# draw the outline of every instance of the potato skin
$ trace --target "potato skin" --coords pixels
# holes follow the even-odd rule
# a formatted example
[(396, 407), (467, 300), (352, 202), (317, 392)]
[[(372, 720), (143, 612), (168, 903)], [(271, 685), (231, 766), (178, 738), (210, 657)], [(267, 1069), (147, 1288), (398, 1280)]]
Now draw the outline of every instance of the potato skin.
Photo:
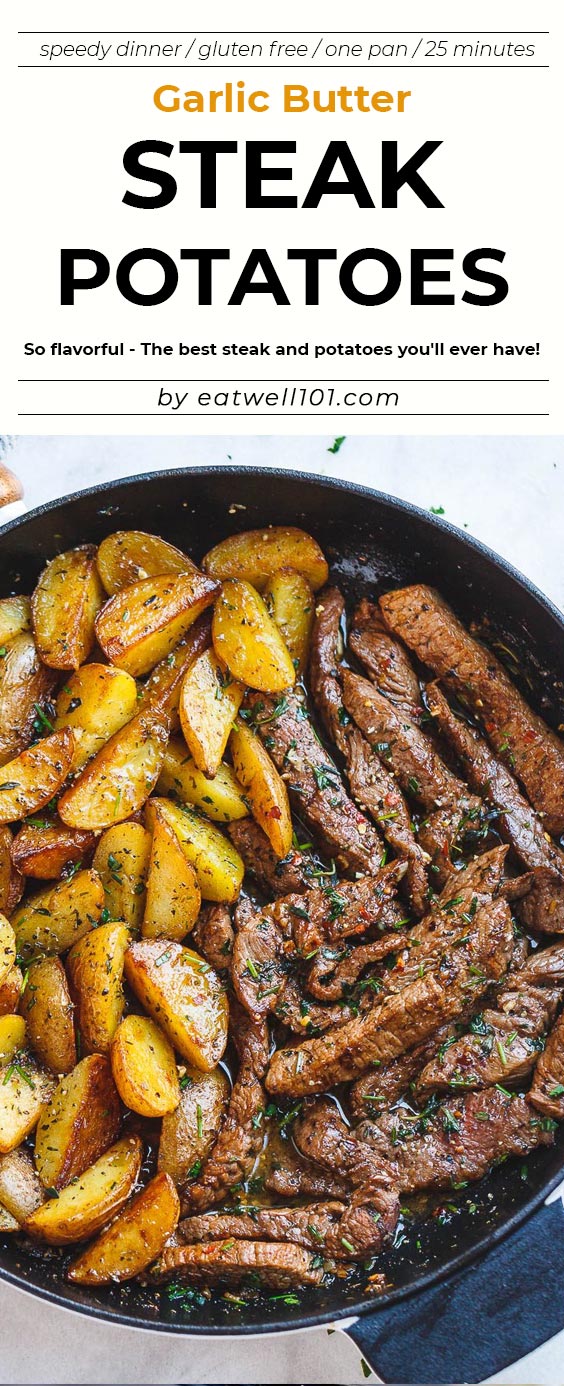
[(95, 831), (101, 831), (128, 818), (142, 807), (155, 785), (161, 769), (167, 742), (167, 731), (161, 716), (150, 710), (138, 714), (108, 741), (59, 800), (58, 808), (61, 819), (70, 826)]
[(91, 833), (69, 828), (61, 822), (47, 822), (44, 827), (24, 822), (11, 845), (11, 858), (15, 868), (24, 876), (42, 880), (58, 880), (67, 866), (80, 864), (93, 853), (97, 838)]
[(254, 817), (267, 836), (276, 855), (281, 859), (287, 855), (292, 845), (293, 830), (287, 790), (283, 781), (263, 744), (253, 731), (239, 720), (233, 727), (230, 738), (230, 746), (235, 771), (247, 794)]
[(131, 940), (131, 933), (123, 923), (113, 922), (97, 926), (72, 947), (67, 959), (67, 971), (71, 992), (76, 1008), (78, 1028), (86, 1051), (107, 1054), (124, 1011), (123, 974), (125, 952)]
[(186, 674), (193, 663), (211, 644), (211, 613), (208, 608), (197, 619), (184, 637), (174, 648), (171, 653), (154, 667), (139, 694), (139, 705), (143, 708), (154, 707), (165, 713), (170, 720), (171, 726), (176, 730), (179, 724), (178, 713), (181, 686)]
[(14, 1013), (18, 1006), (23, 984), (23, 975), (20, 967), (16, 965), (10, 969), (4, 980), (0, 985), (0, 1017), (5, 1015)]
[(154, 797), (147, 806), (146, 813), (148, 824), (153, 823), (152, 815), (158, 811), (174, 831), (188, 860), (194, 868), (202, 898), (219, 903), (232, 903), (238, 898), (244, 874), (244, 865), (234, 846), (216, 827), (188, 808), (181, 808), (166, 799)]
[(122, 920), (130, 929), (139, 930), (142, 921), (145, 905), (146, 887), (151, 847), (151, 836), (140, 823), (129, 821), (109, 827), (100, 838), (92, 863), (98, 872), (104, 886), (106, 907), (112, 919)]
[(262, 591), (273, 574), (281, 569), (290, 567), (303, 574), (315, 592), (326, 583), (328, 578), (328, 565), (320, 548), (312, 536), (297, 527), (287, 526), (268, 526), (267, 528), (241, 532), (227, 537), (206, 554), (201, 565), (204, 571), (221, 580), (240, 577)]
[(297, 675), (289, 653), (278, 628), (270, 616), (262, 598), (248, 582), (234, 579), (225, 582), (215, 604), (212, 625), (212, 633), (214, 648), (218, 656), (227, 666), (236, 679), (254, 689), (266, 692), (279, 692), (293, 685)]
[(152, 828), (152, 837), (142, 930), (143, 938), (165, 938), (181, 941), (193, 927), (199, 914), (201, 903), (201, 893), (194, 869), (188, 860), (173, 829), (157, 808), (150, 812), (149, 818)]
[(214, 778), (222, 761), (231, 728), (244, 696), (244, 687), (233, 679), (225, 665), (212, 650), (206, 650), (191, 666), (184, 679), (180, 693), (179, 712), (183, 735), (197, 767), (207, 778)]
[(122, 1100), (129, 1109), (144, 1117), (157, 1118), (175, 1110), (180, 1100), (180, 1088), (174, 1051), (171, 1044), (157, 1024), (147, 1017), (133, 1014), (126, 1017), (118, 1027), (111, 1046), (111, 1064), (115, 1083)]
[(18, 635), (29, 630), (31, 625), (31, 602), (29, 597), (21, 595), (16, 595), (0, 599), (0, 648), (4, 647)]
[(58, 1199), (47, 1201), (26, 1219), (23, 1230), (31, 1237), (52, 1245), (67, 1245), (93, 1236), (124, 1206), (134, 1186), (140, 1170), (143, 1150), (139, 1139), (134, 1136), (120, 1140), (89, 1167), (76, 1181), (61, 1190)]
[(118, 1134), (120, 1123), (120, 1105), (109, 1062), (103, 1055), (93, 1054), (81, 1060), (70, 1074), (61, 1078), (37, 1126), (35, 1142), (35, 1165), (44, 1187), (60, 1189), (82, 1173), (108, 1149)]
[(2, 766), (0, 788), (0, 823), (9, 823), (23, 818), (45, 807), (53, 796), (61, 789), (72, 767), (74, 740), (72, 731), (65, 729), (50, 735)]
[(41, 575), (32, 597), (32, 617), (35, 640), (39, 654), (44, 664), (55, 669), (76, 669), (86, 660), (94, 645), (94, 620), (103, 600), (103, 590), (96, 565), (96, 546), (86, 544), (59, 554), (47, 564)]
[(54, 1081), (52, 1075), (46, 1073), (30, 1053), (18, 1054), (18, 1066), (6, 1065), (0, 1072), (0, 1154), (6, 1154), (17, 1148), (34, 1129), (53, 1091)]
[(249, 808), (243, 790), (230, 766), (222, 762), (212, 780), (208, 778), (196, 767), (194, 760), (187, 752), (185, 742), (179, 738), (171, 738), (166, 751), (157, 787), (158, 792), (171, 795), (185, 803), (201, 809), (213, 822), (226, 823), (248, 816)]
[(7, 1066), (11, 1063), (14, 1057), (23, 1046), (25, 1042), (26, 1032), (25, 1020), (19, 1015), (7, 1015), (0, 1018), (0, 1065)]
[(96, 636), (109, 661), (135, 676), (141, 676), (149, 672), (155, 664), (170, 654), (197, 618), (212, 602), (218, 589), (218, 583), (195, 570), (172, 577), (164, 575), (148, 578), (118, 592), (105, 603), (96, 620)]
[(144, 940), (130, 946), (125, 957), (125, 975), (131, 987), (142, 1004), (162, 1028), (176, 1050), (199, 1070), (208, 1071), (215, 1068), (224, 1053), (227, 1041), (228, 1005), (225, 990), (216, 973), (200, 956), (178, 943), (160, 940)]
[(196, 1178), (201, 1165), (209, 1154), (218, 1135), (229, 1097), (230, 1085), (225, 1072), (218, 1067), (208, 1073), (203, 1073), (191, 1066), (187, 1066), (179, 1104), (175, 1111), (165, 1116), (162, 1121), (158, 1157), (158, 1169), (169, 1174), (177, 1187), (182, 1188), (189, 1178)]
[(44, 1201), (44, 1192), (34, 1167), (30, 1154), (25, 1149), (17, 1149), (0, 1158), (0, 1202), (20, 1224)]
[(191, 559), (180, 550), (160, 537), (142, 531), (124, 530), (115, 532), (104, 539), (98, 549), (97, 559), (98, 569), (104, 588), (110, 596), (122, 589), (148, 577), (165, 574), (177, 575), (194, 570), (196, 566)]
[(281, 633), (298, 673), (303, 674), (307, 664), (310, 640), (315, 611), (315, 601), (312, 588), (305, 575), (288, 568), (275, 573), (270, 579), (264, 594), (266, 605)]
[(5, 825), (0, 828), (0, 911), (10, 917), (20, 899), (23, 892), (24, 884), (23, 878), (14, 864), (12, 857), (13, 837), (9, 827)]
[(16, 961), (17, 948), (16, 943), (16, 936), (13, 928), (11, 924), (4, 915), (0, 915), (0, 984), (4, 981), (12, 969)]
[(134, 679), (124, 671), (108, 665), (93, 662), (85, 665), (67, 679), (57, 698), (55, 726), (57, 730), (67, 726), (73, 731), (75, 739), (73, 770), (81, 769), (89, 759), (100, 751), (107, 742), (132, 719), (138, 708), (137, 689)]
[(25, 1020), (29, 1042), (46, 1068), (59, 1075), (70, 1073), (76, 1064), (77, 1058), (73, 1014), (74, 1009), (64, 968), (58, 957), (45, 957), (31, 963), (27, 971), (26, 983), (19, 1005), (20, 1013)]
[(160, 1173), (139, 1193), (98, 1238), (69, 1268), (68, 1279), (74, 1283), (95, 1285), (127, 1281), (139, 1275), (159, 1256), (176, 1227), (180, 1216), (180, 1201), (172, 1180), (165, 1173)]
[(11, 640), (0, 663), (0, 764), (5, 764), (28, 746), (32, 740), (38, 715), (37, 708), (43, 710), (55, 687), (57, 675), (41, 663), (31, 632), (22, 632)]
[(25, 900), (12, 915), (12, 922), (16, 936), (18, 953), (27, 961), (41, 953), (63, 953), (94, 927), (99, 919), (104, 906), (104, 890), (98, 874), (91, 868), (77, 873), (74, 877), (43, 888)]

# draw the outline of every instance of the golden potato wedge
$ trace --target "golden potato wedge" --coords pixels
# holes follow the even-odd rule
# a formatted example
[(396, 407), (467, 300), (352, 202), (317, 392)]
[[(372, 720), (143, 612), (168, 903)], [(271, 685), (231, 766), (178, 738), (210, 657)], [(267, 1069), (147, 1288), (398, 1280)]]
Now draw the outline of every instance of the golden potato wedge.
[(14, 637), (29, 630), (31, 626), (31, 602), (29, 597), (21, 595), (17, 595), (0, 599), (0, 657), (4, 657), (5, 647)]
[(149, 577), (166, 574), (178, 575), (195, 570), (196, 566), (190, 558), (180, 550), (160, 537), (140, 531), (125, 530), (113, 533), (103, 540), (98, 549), (98, 569), (106, 592), (111, 596), (123, 588)]
[(112, 922), (98, 926), (74, 944), (68, 956), (66, 966), (71, 992), (76, 1008), (76, 1018), (84, 1049), (88, 1052), (107, 1053), (122, 1017), (124, 1005), (123, 976), (125, 953), (132, 936), (124, 923)]
[(275, 692), (288, 688), (295, 682), (296, 672), (290, 655), (278, 628), (270, 616), (263, 600), (250, 584), (241, 580), (230, 580), (225, 583), (215, 604), (212, 627), (214, 649), (221, 660), (228, 666), (235, 678), (255, 689), (266, 692)]
[(174, 1112), (167, 1114), (162, 1120), (158, 1157), (158, 1169), (169, 1174), (177, 1186), (181, 1187), (191, 1178), (196, 1178), (217, 1137), (230, 1094), (230, 1084), (224, 1071), (219, 1067), (208, 1073), (203, 1073), (192, 1067), (187, 1067), (181, 1082), (182, 1089), (179, 1104)]
[(264, 529), (251, 530), (230, 536), (219, 543), (206, 554), (201, 565), (204, 571), (221, 580), (240, 578), (262, 591), (274, 573), (282, 569), (291, 568), (305, 576), (315, 592), (326, 583), (328, 578), (328, 565), (321, 550), (313, 537), (301, 529), (290, 526), (270, 526)]
[(175, 1055), (171, 1044), (157, 1024), (147, 1017), (131, 1014), (122, 1021), (117, 1030), (111, 1046), (111, 1063), (114, 1080), (121, 1099), (129, 1109), (144, 1117), (157, 1118), (175, 1110), (180, 1100), (180, 1087)]
[(29, 746), (34, 737), (37, 725), (42, 730), (42, 721), (50, 710), (49, 700), (56, 683), (56, 674), (41, 663), (31, 633), (24, 632), (12, 638), (0, 662), (0, 764), (4, 764)]
[(19, 1232), (20, 1226), (18, 1222), (7, 1209), (0, 1204), (0, 1235), (11, 1233)]
[(182, 802), (196, 806), (214, 821), (227, 823), (249, 815), (249, 806), (243, 790), (230, 766), (222, 763), (211, 780), (197, 768), (192, 758), (187, 752), (185, 742), (179, 738), (173, 738), (168, 744), (156, 792), (169, 793)]
[(30, 1154), (25, 1150), (20, 1148), (0, 1157), (0, 1202), (20, 1224), (44, 1201), (45, 1195)]
[(176, 730), (179, 726), (178, 709), (182, 682), (187, 672), (193, 663), (211, 644), (211, 611), (208, 609), (196, 620), (185, 636), (167, 657), (159, 662), (152, 671), (138, 696), (139, 705), (143, 708), (153, 707), (163, 711), (169, 718), (171, 724)]
[(224, 1053), (227, 1041), (228, 1005), (225, 990), (217, 974), (200, 956), (178, 943), (158, 940), (145, 940), (131, 945), (125, 956), (125, 972), (127, 980), (140, 1001), (163, 1029), (177, 1051), (198, 1069), (208, 1071), (215, 1067)]
[(160, 773), (167, 741), (167, 733), (161, 717), (150, 710), (146, 713), (139, 713), (124, 727), (113, 736), (85, 767), (77, 779), (59, 800), (58, 808), (61, 819), (71, 827), (99, 831), (128, 818), (142, 807), (155, 785)]
[(188, 860), (173, 829), (157, 808), (151, 815), (152, 837), (144, 916), (142, 926), (143, 938), (162, 938), (181, 941), (194, 926), (201, 906), (201, 894), (194, 868)]
[(52, 1075), (46, 1073), (28, 1051), (21, 1051), (16, 1054), (7, 1065), (0, 1069), (0, 1154), (6, 1154), (18, 1147), (33, 1130), (53, 1092), (54, 1082)]
[(36, 1132), (35, 1143), (35, 1166), (44, 1187), (60, 1189), (80, 1175), (111, 1146), (118, 1133), (120, 1124), (120, 1105), (109, 1062), (103, 1055), (93, 1054), (81, 1060), (70, 1073), (60, 1079), (47, 1106), (43, 1110)]
[(249, 727), (239, 720), (232, 729), (229, 743), (235, 771), (247, 794), (254, 817), (267, 836), (274, 851), (279, 858), (285, 857), (291, 848), (293, 830), (287, 789), (261, 740)]
[(202, 612), (212, 603), (219, 586), (214, 580), (196, 570), (176, 576), (159, 575), (145, 579), (118, 592), (108, 600), (96, 619), (96, 634), (100, 645), (111, 662), (135, 676), (146, 674), (156, 664), (168, 656)]
[(96, 549), (94, 545), (85, 544), (59, 554), (46, 565), (40, 577), (31, 600), (33, 629), (38, 652), (44, 664), (55, 669), (76, 669), (89, 657), (95, 641), (94, 621), (105, 597), (96, 564)]
[(152, 816), (159, 808), (165, 820), (173, 829), (189, 862), (194, 868), (203, 900), (232, 903), (238, 898), (244, 874), (244, 863), (232, 843), (213, 825), (205, 820), (189, 807), (181, 807), (164, 798), (153, 798), (147, 806), (146, 812), (148, 827), (152, 826), (153, 820)]
[(16, 953), (17, 953), (15, 932), (13, 927), (4, 915), (0, 915), (0, 983), (3, 982), (10, 972), (16, 961)]
[(209, 778), (214, 778), (221, 763), (233, 721), (237, 714), (245, 692), (243, 686), (233, 679), (224, 663), (220, 661), (213, 650), (206, 650), (192, 665), (186, 675), (182, 685), (179, 704), (180, 721), (184, 737), (197, 767)]
[(6, 1066), (12, 1061), (14, 1057), (24, 1046), (26, 1034), (26, 1026), (24, 1018), (19, 1014), (0, 1016), (0, 1065)]
[(57, 699), (55, 726), (57, 730), (69, 726), (74, 734), (75, 742), (73, 769), (79, 769), (93, 756), (127, 723), (133, 718), (137, 710), (137, 688), (134, 679), (123, 670), (93, 662), (85, 665), (67, 679)]
[(24, 876), (42, 880), (55, 880), (60, 878), (65, 869), (71, 866), (77, 867), (93, 853), (97, 837), (92, 833), (69, 828), (59, 820), (35, 818), (23, 824), (12, 843), (11, 856), (14, 867)]
[(92, 862), (101, 877), (105, 893), (105, 905), (111, 919), (123, 921), (132, 930), (140, 929), (145, 907), (146, 885), (151, 847), (151, 836), (140, 823), (129, 821), (108, 828), (100, 839)]
[(5, 825), (0, 828), (0, 911), (9, 917), (20, 899), (23, 892), (24, 884), (23, 878), (13, 863), (12, 854), (13, 837), (9, 827)]
[(17, 1009), (23, 985), (23, 975), (19, 966), (14, 966), (10, 971), (0, 986), (0, 1016), (14, 1013)]
[(73, 1014), (74, 1010), (64, 968), (58, 957), (47, 956), (29, 964), (19, 1005), (20, 1013), (25, 1020), (29, 1042), (43, 1065), (55, 1074), (67, 1074), (75, 1067), (77, 1059)]
[(307, 664), (311, 632), (315, 611), (315, 602), (312, 588), (304, 574), (288, 568), (275, 573), (269, 580), (264, 596), (267, 608), (279, 629), (298, 673), (303, 674)]
[(172, 1180), (164, 1173), (154, 1177), (86, 1251), (69, 1267), (68, 1278), (73, 1283), (93, 1285), (125, 1282), (135, 1277), (148, 1268), (161, 1253), (177, 1225), (180, 1215), (180, 1201)]
[(140, 1170), (143, 1151), (141, 1141), (134, 1135), (119, 1141), (107, 1151), (78, 1178), (60, 1191), (58, 1198), (50, 1199), (28, 1217), (23, 1228), (32, 1238), (54, 1245), (66, 1245), (92, 1237), (121, 1210), (133, 1189)]
[(104, 892), (102, 883), (97, 873), (92, 869), (84, 869), (69, 879), (43, 888), (25, 900), (13, 914), (12, 919), (19, 955), (27, 961), (43, 953), (62, 954), (96, 925), (104, 907)]
[(0, 823), (7, 823), (18, 820), (43, 808), (60, 790), (72, 767), (74, 736), (68, 728), (50, 735), (2, 766), (0, 788)]

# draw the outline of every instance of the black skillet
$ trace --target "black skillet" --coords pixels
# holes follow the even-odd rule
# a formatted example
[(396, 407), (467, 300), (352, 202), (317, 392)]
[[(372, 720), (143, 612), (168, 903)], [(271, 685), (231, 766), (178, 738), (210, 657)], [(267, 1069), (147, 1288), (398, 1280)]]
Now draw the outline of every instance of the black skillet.
[[(361, 1280), (351, 1285), (337, 1281), (323, 1291), (300, 1295), (298, 1304), (268, 1297), (242, 1311), (219, 1297), (194, 1307), (134, 1284), (104, 1291), (70, 1286), (62, 1279), (60, 1262), (0, 1237), (0, 1277), (59, 1305), (127, 1326), (201, 1335), (257, 1334), (348, 1320), (347, 1330), (383, 1380), (408, 1383), (478, 1381), (522, 1357), (564, 1327), (564, 1211), (560, 1198), (547, 1205), (546, 1198), (564, 1177), (564, 1126), (553, 1148), (544, 1149), (524, 1162), (509, 1161), (479, 1184), (446, 1196), (442, 1214), (402, 1228), (386, 1268), (394, 1286), (379, 1300), (365, 1293)], [(314, 533), (331, 562), (332, 574), (352, 601), (388, 586), (421, 579), (436, 584), (464, 619), (484, 623), (532, 703), (555, 727), (564, 720), (564, 619), (532, 585), (490, 550), (417, 508), (362, 487), (291, 472), (224, 467), (155, 473), (101, 486), (45, 506), (8, 525), (0, 535), (0, 594), (31, 590), (45, 561), (62, 549), (87, 541), (99, 541), (115, 528), (137, 528), (161, 534), (196, 558), (229, 533), (270, 523), (298, 524)]]

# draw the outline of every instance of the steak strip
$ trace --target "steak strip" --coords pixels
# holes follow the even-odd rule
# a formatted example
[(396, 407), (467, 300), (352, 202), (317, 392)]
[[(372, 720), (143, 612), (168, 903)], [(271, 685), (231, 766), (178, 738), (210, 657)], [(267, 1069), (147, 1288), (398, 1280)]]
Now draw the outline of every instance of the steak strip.
[(425, 665), (432, 669), (473, 713), (478, 718), (497, 754), (506, 758), (523, 786), (533, 806), (543, 815), (546, 828), (557, 835), (564, 831), (564, 746), (558, 737), (528, 705), (492, 652), (467, 632), (446, 603), (433, 589), (422, 584), (389, 593), (379, 601), (387, 627), (403, 640)]
[(529, 1097), (535, 1108), (549, 1118), (564, 1119), (564, 1014), (562, 1014), (551, 1032), (545, 1049), (538, 1060)]
[(284, 859), (277, 858), (266, 835), (258, 824), (251, 817), (230, 822), (228, 829), (230, 838), (243, 860), (246, 870), (254, 877), (264, 894), (276, 896), (302, 892), (312, 886), (312, 874), (315, 868), (315, 863), (307, 854), (293, 848)]
[(318, 1286), (323, 1278), (323, 1269), (305, 1248), (294, 1244), (231, 1239), (169, 1247), (165, 1249), (154, 1271), (157, 1279), (162, 1281), (173, 1277), (181, 1281), (209, 1284), (213, 1286), (219, 1284), (238, 1285), (253, 1273), (259, 1277), (260, 1287), (283, 1291), (299, 1285)]
[(378, 606), (364, 598), (355, 610), (349, 641), (350, 647), (380, 692), (405, 712), (411, 720), (416, 720), (418, 715), (423, 711), (419, 681), (404, 647), (390, 635)]

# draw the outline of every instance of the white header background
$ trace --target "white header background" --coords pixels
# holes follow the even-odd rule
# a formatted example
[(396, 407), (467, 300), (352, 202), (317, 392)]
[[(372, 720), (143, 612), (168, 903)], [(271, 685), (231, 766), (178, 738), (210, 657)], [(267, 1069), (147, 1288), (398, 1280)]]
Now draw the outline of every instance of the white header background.
[[(235, 34), (265, 26), (264, 7), (246, 5), (234, 30), (232, 7), (212, 5), (196, 17), (182, 5), (100, 4), (26, 3), (10, 4), (4, 92), (8, 171), (2, 232), (4, 279), (1, 337), (0, 423), (8, 432), (234, 432), (270, 432), (399, 432), (554, 433), (562, 431), (560, 142), (561, 36), (556, 30), (558, 5), (505, 3), (465, 6), (408, 4), (379, 7), (377, 33), (386, 26), (437, 34), (456, 22), (490, 38), (492, 25), (514, 40), (532, 23), (551, 32), (548, 68), (393, 67), (263, 70), (202, 65), (197, 69), (95, 66), (16, 68), (16, 62), (37, 62), (40, 43), (68, 28), (67, 40), (80, 41), (73, 24), (102, 37), (104, 24), (144, 40), (143, 25), (182, 30), (192, 21)], [(297, 140), (296, 156), (269, 156), (265, 163), (292, 163), (295, 179), (265, 189), (304, 197), (329, 140), (347, 139), (377, 205), (361, 211), (350, 197), (325, 198), (318, 210), (246, 210), (243, 154), (220, 157), (218, 210), (199, 210), (199, 159), (179, 154), (158, 162), (178, 178), (176, 201), (161, 211), (140, 210), (123, 205), (125, 188), (135, 186), (122, 167), (123, 152), (133, 141), (197, 139), (247, 139)], [(331, 377), (347, 378), (351, 387), (398, 392), (397, 406), (338, 409), (329, 397), (311, 413), (198, 405), (197, 393), (251, 384), (257, 378), (329, 386)], [(325, 90), (343, 85), (412, 92), (404, 114), (281, 114), (282, 89), (286, 81)], [(238, 80), (270, 91), (272, 109), (264, 115), (160, 114), (152, 95), (163, 81), (204, 92)], [(363, 245), (382, 247), (400, 262), (404, 281), (388, 305), (368, 309), (349, 303), (338, 287), (337, 264)], [(124, 301), (115, 284), (115, 266), (125, 253), (142, 246), (159, 247), (179, 263), (179, 285), (172, 299), (158, 307), (138, 307)], [(379, 208), (380, 140), (397, 140), (402, 163), (427, 139), (444, 141), (421, 170), (445, 207), (427, 210), (408, 187), (400, 190), (397, 210)], [(456, 307), (409, 306), (409, 255), (411, 247), (453, 247), (452, 284)], [(511, 289), (504, 304), (486, 309), (463, 304), (462, 256), (479, 245), (506, 250), (503, 267)], [(59, 249), (95, 246), (113, 265), (109, 282), (101, 289), (78, 294), (75, 307), (60, 307)], [(240, 309), (226, 304), (252, 247), (267, 247), (292, 303), (276, 308), (268, 295), (253, 296)], [(285, 5), (282, 19), (288, 39), (305, 21), (310, 29), (363, 29), (368, 21), (366, 5), (343, 7)], [(179, 261), (182, 246), (229, 246), (232, 260), (214, 265), (214, 306), (197, 307), (196, 263)], [(321, 266), (321, 305), (304, 307), (304, 264), (287, 262), (288, 247), (336, 246), (338, 262)], [(177, 357), (178, 341), (191, 344), (268, 342), (271, 359)], [(124, 341), (125, 358), (51, 357), (52, 341), (76, 344)], [(314, 360), (315, 343), (393, 344), (394, 356), (330, 357)], [(398, 360), (396, 344), (424, 345), (443, 340), (445, 357), (417, 355)], [(540, 346), (540, 355), (492, 356), (492, 343)], [(161, 387), (189, 395), (177, 412), (157, 407)], [(275, 357), (275, 343), (309, 343), (309, 357)], [(171, 357), (144, 358), (139, 343), (150, 340), (176, 348)], [(486, 356), (449, 356), (449, 345), (488, 345)], [(46, 345), (45, 356), (24, 356), (24, 342)], [(40, 31), (34, 38), (16, 39), (15, 29)], [(373, 270), (357, 276), (368, 289)]]

